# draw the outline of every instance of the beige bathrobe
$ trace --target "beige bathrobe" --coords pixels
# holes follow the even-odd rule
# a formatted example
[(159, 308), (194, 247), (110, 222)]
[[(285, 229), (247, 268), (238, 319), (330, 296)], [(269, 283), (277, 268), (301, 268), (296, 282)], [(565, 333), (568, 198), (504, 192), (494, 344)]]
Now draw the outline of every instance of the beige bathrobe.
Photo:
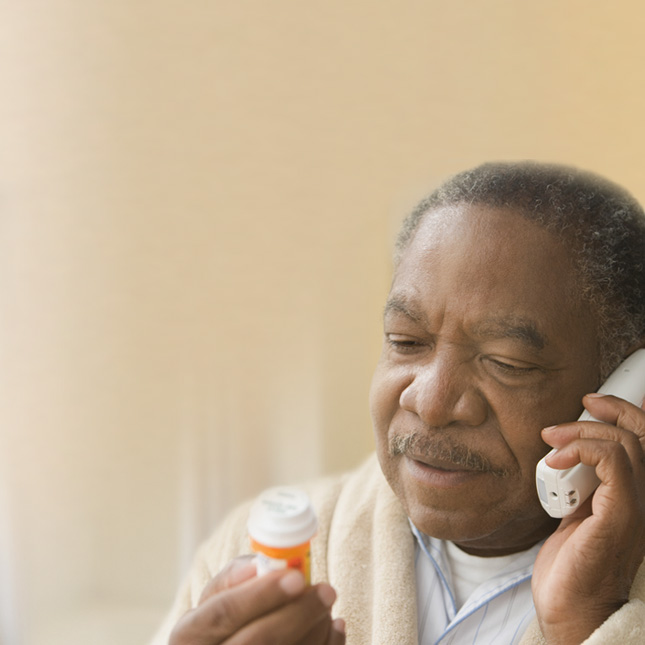
[[(319, 518), (319, 532), (312, 544), (312, 582), (327, 581), (333, 585), (339, 595), (333, 613), (345, 619), (347, 626), (347, 645), (417, 645), (417, 627), (414, 556), (415, 545), (405, 512), (384, 478), (374, 455), (358, 470), (342, 477), (328, 478), (304, 487), (309, 493)], [(208, 580), (232, 558), (249, 551), (246, 533), (246, 523), (249, 505), (245, 504), (233, 512), (198, 553), (194, 565), (177, 598), (173, 608), (151, 645), (167, 645), (170, 631), (181, 615), (194, 606)], [(633, 588), (630, 602), (614, 614), (586, 641), (584, 645), (645, 645), (645, 566), (641, 568)], [(537, 645), (545, 643), (535, 620), (528, 628), (521, 645)]]

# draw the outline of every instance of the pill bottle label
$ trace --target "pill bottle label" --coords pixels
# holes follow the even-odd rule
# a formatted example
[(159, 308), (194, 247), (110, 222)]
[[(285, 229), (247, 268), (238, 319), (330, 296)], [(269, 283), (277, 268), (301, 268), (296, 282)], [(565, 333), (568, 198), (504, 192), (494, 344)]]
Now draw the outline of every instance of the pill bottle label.
[(272, 549), (258, 543), (251, 538), (251, 548), (257, 555), (257, 569), (258, 575), (263, 575), (271, 571), (289, 568), (299, 570), (303, 575), (308, 585), (311, 581), (311, 551), (309, 542), (292, 548), (288, 548)]

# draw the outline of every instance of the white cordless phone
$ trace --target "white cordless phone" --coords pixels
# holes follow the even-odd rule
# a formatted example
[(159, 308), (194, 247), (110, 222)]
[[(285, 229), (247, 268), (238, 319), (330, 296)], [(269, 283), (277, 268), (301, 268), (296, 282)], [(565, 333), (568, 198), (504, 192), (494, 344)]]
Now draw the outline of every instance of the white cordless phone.
[[(562, 470), (553, 469), (544, 462), (547, 456), (538, 462), (536, 472), (536, 482), (539, 499), (546, 512), (554, 518), (561, 518), (571, 514), (584, 502), (600, 483), (593, 467), (580, 463), (573, 467)], [(614, 395), (640, 407), (645, 395), (645, 349), (639, 349), (628, 357), (610, 376), (597, 392)], [(598, 421), (585, 410), (580, 417), (579, 421)]]

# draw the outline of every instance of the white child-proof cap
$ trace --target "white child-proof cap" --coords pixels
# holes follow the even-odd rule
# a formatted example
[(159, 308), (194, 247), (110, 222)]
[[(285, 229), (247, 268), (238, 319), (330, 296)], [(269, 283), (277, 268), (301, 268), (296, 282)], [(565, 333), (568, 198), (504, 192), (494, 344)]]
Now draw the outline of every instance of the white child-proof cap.
[(269, 547), (280, 548), (294, 547), (307, 542), (315, 535), (317, 528), (316, 516), (306, 493), (296, 488), (288, 487), (275, 487), (264, 491), (253, 504), (250, 513), (248, 525), (249, 534), (257, 542)]

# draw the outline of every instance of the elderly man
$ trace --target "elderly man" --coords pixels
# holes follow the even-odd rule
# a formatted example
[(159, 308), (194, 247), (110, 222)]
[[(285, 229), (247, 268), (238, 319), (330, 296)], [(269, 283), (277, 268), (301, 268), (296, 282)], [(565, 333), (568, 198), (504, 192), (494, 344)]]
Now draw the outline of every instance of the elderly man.
[[(645, 555), (645, 411), (617, 397), (592, 395), (623, 358), (645, 344), (645, 216), (639, 205), (620, 188), (600, 178), (571, 168), (531, 163), (487, 164), (452, 178), (419, 205), (406, 220), (398, 239), (394, 276), (384, 315), (384, 349), (373, 380), (370, 401), (376, 439), (376, 455), (355, 472), (309, 486), (321, 527), (312, 549), (314, 586), (306, 587), (298, 572), (281, 571), (257, 578), (252, 560), (236, 557), (247, 552), (246, 506), (235, 511), (200, 552), (191, 573), (155, 643), (206, 645), (247, 643), (385, 645), (445, 643), (602, 644), (645, 643), (645, 570), (638, 571)], [(570, 517), (555, 521), (542, 510), (535, 488), (535, 467), (551, 446), (559, 450), (547, 460), (555, 470), (581, 463), (594, 467), (601, 482), (593, 496)], [(575, 422), (584, 407), (600, 422)]]

